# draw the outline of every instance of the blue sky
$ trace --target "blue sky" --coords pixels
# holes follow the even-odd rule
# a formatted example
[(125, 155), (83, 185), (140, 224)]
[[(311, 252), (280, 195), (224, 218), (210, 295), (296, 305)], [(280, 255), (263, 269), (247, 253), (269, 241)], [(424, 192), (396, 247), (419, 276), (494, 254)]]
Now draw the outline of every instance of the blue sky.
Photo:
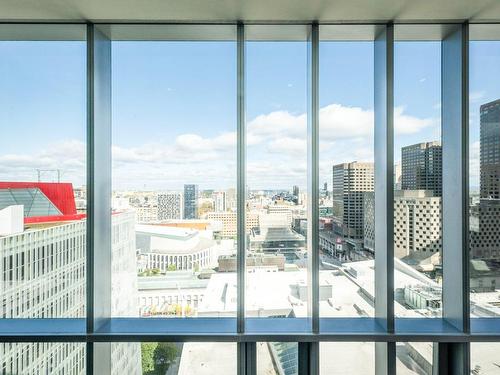
[[(113, 180), (115, 189), (180, 189), (183, 183), (197, 182), (201, 188), (221, 189), (235, 186), (236, 166), (235, 142), (236, 120), (236, 46), (234, 42), (114, 42), (113, 47), (113, 147), (114, 157)], [(78, 185), (85, 183), (85, 101), (86, 79), (85, 46), (83, 42), (0, 42), (0, 91), (2, 136), (0, 140), (0, 180), (32, 180), (36, 178), (35, 168), (63, 169), (63, 178)], [(306, 166), (307, 48), (304, 42), (252, 42), (247, 44), (247, 64), (248, 182), (251, 189), (288, 189), (295, 184), (305, 186)], [(372, 161), (373, 154), (373, 44), (366, 42), (323, 42), (320, 48), (320, 152), (321, 180), (331, 184), (331, 165), (354, 160)], [(395, 158), (400, 159), (400, 146), (418, 142), (440, 140), (440, 44), (435, 42), (398, 42), (395, 47)], [(470, 49), (471, 185), (477, 185), (478, 109), (480, 104), (500, 97), (500, 42), (472, 42)]]

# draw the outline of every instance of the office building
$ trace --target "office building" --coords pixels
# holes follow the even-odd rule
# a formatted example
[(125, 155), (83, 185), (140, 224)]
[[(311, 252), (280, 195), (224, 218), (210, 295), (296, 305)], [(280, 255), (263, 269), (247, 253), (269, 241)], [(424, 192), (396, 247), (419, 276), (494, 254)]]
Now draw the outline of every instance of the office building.
[[(77, 213), (71, 183), (33, 183), (1, 182), (0, 187), (0, 219), (2, 231), (0, 235), (0, 274), (2, 278), (0, 294), (4, 303), (0, 307), (0, 318), (83, 318), (86, 313), (85, 261), (86, 257), (86, 215)], [(84, 374), (85, 346), (65, 343), (53, 343), (34, 346), (27, 344), (0, 344), (0, 373), (13, 374)], [(135, 256), (134, 213), (129, 211), (113, 215), (111, 251), (112, 255), (112, 302), (111, 309), (113, 316), (138, 316)], [(112, 374), (141, 374), (139, 345), (132, 343), (113, 344), (111, 355), (113, 359)]]
[(442, 196), (442, 148), (440, 142), (434, 141), (432, 142), (425, 142), (412, 145), (406, 146), (401, 149), (401, 189), (406, 190), (431, 190), (435, 196)]
[(359, 247), (363, 241), (364, 217), (364, 198), (366, 192), (372, 192), (374, 188), (374, 167), (373, 163), (369, 163), (352, 162), (350, 163), (344, 163), (333, 166), (332, 196), (333, 200), (333, 209), (334, 227), (335, 231), (343, 236), (347, 241), (351, 242), (354, 246)]
[(161, 221), (166, 220), (178, 219), (182, 219), (183, 211), (182, 194), (176, 192), (158, 193), (157, 200), (157, 220)]
[[(221, 226), (220, 234), (222, 238), (236, 238), (237, 232), (237, 212), (211, 212), (207, 214), (207, 220), (214, 222), (215, 225)], [(259, 213), (251, 211), (246, 213), (245, 219), (246, 221), (246, 227), (247, 233), (253, 228), (259, 227)]]
[(183, 219), (198, 219), (198, 186), (193, 184), (184, 184), (184, 208)]
[(471, 257), (480, 259), (496, 261), (500, 260), (500, 224), (499, 220), (500, 214), (500, 99), (481, 105), (480, 110), (480, 196), (479, 203), (471, 207), (471, 220), (477, 223), (476, 227), (471, 227), (470, 235), (471, 251)]
[(214, 208), (215, 212), (225, 212), (227, 209), (227, 207), (226, 192), (222, 191), (217, 191), (212, 194), (212, 198), (214, 202)]
[[(429, 261), (429, 267), (440, 262), (439, 252), (442, 250), (441, 197), (435, 197), (432, 191), (418, 190), (401, 190), (395, 191), (394, 202), (394, 253), (397, 258), (402, 259), (416, 265), (425, 259)], [(374, 251), (375, 235), (374, 193), (366, 194), (365, 205), (365, 232), (364, 247)]]

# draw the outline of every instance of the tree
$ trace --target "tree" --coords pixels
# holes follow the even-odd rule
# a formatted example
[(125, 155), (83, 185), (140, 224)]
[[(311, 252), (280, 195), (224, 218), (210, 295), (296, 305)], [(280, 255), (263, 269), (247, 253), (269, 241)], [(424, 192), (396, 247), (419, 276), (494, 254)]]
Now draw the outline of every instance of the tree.
[(145, 375), (164, 375), (175, 360), (178, 352), (177, 346), (173, 343), (141, 343), (142, 367), (142, 373)]
[(176, 271), (177, 269), (176, 265), (175, 264), (171, 264), (167, 267), (167, 271)]
[(155, 375), (164, 375), (170, 366), (175, 360), (177, 356), (177, 348), (175, 344), (166, 342), (159, 343), (154, 351), (153, 357), (155, 368)]
[(147, 342), (145, 343), (141, 343), (142, 371), (143, 374), (151, 374), (154, 370), (154, 366), (153, 355), (156, 348), (158, 344), (154, 343)]

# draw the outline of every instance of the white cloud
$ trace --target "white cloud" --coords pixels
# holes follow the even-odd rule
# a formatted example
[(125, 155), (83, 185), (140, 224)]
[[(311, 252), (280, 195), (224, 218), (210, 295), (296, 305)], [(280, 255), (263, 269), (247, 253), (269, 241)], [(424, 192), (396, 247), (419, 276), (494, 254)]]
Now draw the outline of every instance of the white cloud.
[[(178, 188), (185, 182), (199, 183), (204, 188), (222, 188), (235, 185), (236, 175), (236, 132), (223, 132), (210, 137), (192, 133), (181, 134), (168, 141), (155, 140), (129, 147), (117, 143), (112, 146), (114, 188), (136, 188), (146, 186), (150, 188)], [(254, 118), (248, 121), (246, 139), (249, 147), (247, 151), (248, 159), (247, 170), (250, 186), (283, 187), (305, 183), (307, 160), (307, 118), (305, 113), (294, 114), (280, 109)], [(332, 164), (348, 161), (373, 161), (373, 139), (374, 115), (372, 110), (335, 104), (330, 104), (320, 109), (320, 151), (321, 173), (328, 182)], [(63, 170), (63, 178), (76, 184), (85, 183), (85, 162), (86, 144), (78, 140), (64, 140), (37, 152), (30, 153), (0, 154), (0, 179), (35, 179), (35, 168)], [(396, 134), (414, 134), (437, 124), (436, 119), (415, 117), (405, 114), (405, 107), (397, 107), (394, 114)]]
[(485, 96), (485, 91), (473, 91), (469, 93), (469, 99), (470, 103), (476, 103), (481, 101)]

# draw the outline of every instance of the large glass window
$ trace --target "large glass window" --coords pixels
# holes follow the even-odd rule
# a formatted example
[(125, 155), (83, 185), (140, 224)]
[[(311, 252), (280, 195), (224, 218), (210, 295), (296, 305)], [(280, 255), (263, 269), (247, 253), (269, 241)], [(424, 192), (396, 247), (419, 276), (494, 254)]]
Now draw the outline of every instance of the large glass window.
[(76, 318), (85, 316), (86, 296), (85, 275), (86, 241), (86, 58), (85, 27), (72, 25), (1, 25), (0, 30), (0, 130), (0, 318)]
[(484, 317), (496, 317), (500, 315), (499, 301), (500, 278), (500, 119), (500, 34), (495, 26), (471, 26), (469, 83), (469, 194), (470, 288), (471, 318)]
[(407, 26), (395, 26), (394, 64), (394, 257), (395, 315), (401, 317), (441, 317), (442, 245), (442, 154), (440, 113), (441, 109), (441, 40), (425, 40), (429, 30), (423, 27)]
[(147, 28), (146, 34), (155, 33), (161, 40), (154, 41), (134, 40), (141, 37), (138, 31), (113, 26), (114, 34), (125, 40), (112, 41), (113, 185), (113, 209), (114, 235), (112, 247), (113, 263), (113, 316), (172, 317), (235, 316), (236, 306), (236, 48), (234, 27), (180, 27), (178, 35), (169, 28), (155, 27)]
[(307, 223), (306, 219), (307, 153), (307, 26), (300, 26), (248, 26), (246, 34), (246, 94), (247, 186), (246, 209), (247, 246), (246, 314), (250, 317), (307, 317), (307, 254), (306, 243)]
[(322, 26), (320, 37), (320, 82), (319, 143), (320, 194), (319, 209), (320, 299), (320, 316), (325, 317), (374, 316), (374, 134), (373, 91), (374, 57), (372, 35), (366, 28), (367, 40), (351, 40), (350, 33), (352, 26)]

